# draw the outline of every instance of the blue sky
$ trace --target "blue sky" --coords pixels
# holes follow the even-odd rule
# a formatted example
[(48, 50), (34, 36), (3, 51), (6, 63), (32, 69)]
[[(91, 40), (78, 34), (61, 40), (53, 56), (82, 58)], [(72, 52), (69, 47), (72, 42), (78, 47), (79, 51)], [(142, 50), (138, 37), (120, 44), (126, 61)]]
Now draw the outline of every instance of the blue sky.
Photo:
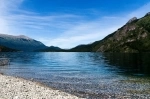
[(126, 23), (129, 19), (135, 16), (139, 18), (143, 16), (148, 12), (150, 12), (150, 0), (0, 0), (0, 33), (14, 35), (25, 35), (32, 38), (40, 41), (44, 43), (45, 45), (49, 46), (53, 45), (54, 46), (58, 46), (62, 48), (70, 48), (82, 44), (87, 44), (103, 38), (116, 30)]

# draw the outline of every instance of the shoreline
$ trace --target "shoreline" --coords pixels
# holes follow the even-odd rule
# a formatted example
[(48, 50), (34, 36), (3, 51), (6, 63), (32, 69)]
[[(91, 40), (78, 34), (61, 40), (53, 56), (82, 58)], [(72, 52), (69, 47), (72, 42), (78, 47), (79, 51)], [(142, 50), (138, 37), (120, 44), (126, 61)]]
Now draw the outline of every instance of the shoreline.
[(59, 90), (53, 89), (37, 82), (32, 81), (17, 77), (15, 77), (4, 75), (0, 73), (0, 99), (84, 99), (79, 97), (78, 97), (74, 95), (64, 92), (63, 92)]

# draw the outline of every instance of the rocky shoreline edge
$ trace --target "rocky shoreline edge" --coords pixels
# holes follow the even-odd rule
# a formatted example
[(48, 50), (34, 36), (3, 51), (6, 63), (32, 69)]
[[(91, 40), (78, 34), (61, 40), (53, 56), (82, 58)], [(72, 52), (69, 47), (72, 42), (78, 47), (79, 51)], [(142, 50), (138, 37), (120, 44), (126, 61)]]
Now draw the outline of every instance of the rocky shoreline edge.
[(84, 98), (80, 98), (76, 96), (69, 94), (65, 92), (59, 91), (61, 90), (56, 90), (45, 86), (37, 82), (35, 82), (27, 80), (21, 78), (8, 76), (1, 74), (0, 75), (0, 99), (82, 99)]

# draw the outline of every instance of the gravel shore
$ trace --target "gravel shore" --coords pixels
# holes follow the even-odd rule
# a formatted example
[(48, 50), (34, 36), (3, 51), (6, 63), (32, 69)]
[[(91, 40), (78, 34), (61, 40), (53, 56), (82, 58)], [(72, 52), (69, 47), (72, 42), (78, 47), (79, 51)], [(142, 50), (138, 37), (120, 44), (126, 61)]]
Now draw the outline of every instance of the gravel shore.
[(0, 74), (0, 99), (82, 99), (70, 94), (57, 90), (52, 89), (48, 87), (42, 85), (38, 83), (26, 80), (19, 78), (8, 76), (7, 76)]

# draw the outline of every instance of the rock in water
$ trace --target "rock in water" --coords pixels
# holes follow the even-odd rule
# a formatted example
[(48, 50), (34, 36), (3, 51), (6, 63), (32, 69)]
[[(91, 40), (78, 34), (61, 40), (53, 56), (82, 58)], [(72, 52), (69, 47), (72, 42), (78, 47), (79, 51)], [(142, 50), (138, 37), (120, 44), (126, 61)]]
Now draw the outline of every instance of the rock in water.
[(9, 59), (5, 58), (0, 58), (0, 66), (10, 65), (8, 64), (10, 63)]

